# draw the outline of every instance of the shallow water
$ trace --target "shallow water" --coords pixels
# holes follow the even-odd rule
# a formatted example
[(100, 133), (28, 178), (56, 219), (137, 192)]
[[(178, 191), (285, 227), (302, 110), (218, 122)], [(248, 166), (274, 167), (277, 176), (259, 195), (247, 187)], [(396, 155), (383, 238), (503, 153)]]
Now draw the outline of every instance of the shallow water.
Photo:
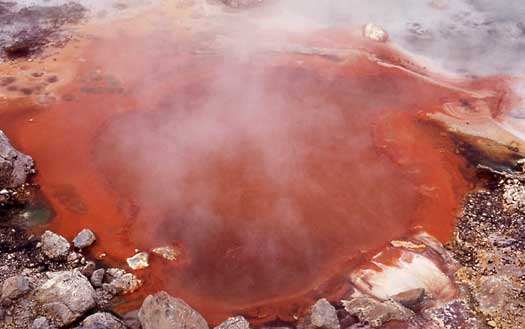
[[(1, 126), (20, 149), (34, 157), (40, 172), (36, 179), (57, 214), (47, 227), (70, 237), (86, 226), (99, 236), (92, 254), (108, 253), (106, 261), (120, 266), (135, 251), (175, 244), (183, 253), (175, 263), (152, 257), (151, 267), (137, 273), (146, 283), (139, 295), (164, 289), (187, 301), (215, 324), (231, 314), (243, 313), (255, 321), (279, 318), (289, 320), (320, 296), (338, 297), (348, 289), (347, 276), (352, 267), (393, 240), (421, 228), (445, 241), (450, 236), (460, 201), (470, 186), (473, 172), (448, 134), (429, 121), (426, 114), (442, 111), (444, 104), (482, 101), (496, 112), (506, 85), (499, 80), (456, 81), (427, 71), (388, 45), (379, 45), (363, 40), (356, 28), (319, 29), (305, 33), (268, 27), (267, 21), (255, 22), (250, 16), (225, 14), (213, 6), (203, 12), (200, 7), (182, 5), (154, 8), (135, 18), (86, 26), (82, 32), (89, 37), (73, 42), (60, 53), (35, 63), (20, 63), (8, 70), (16, 85), (37, 68), (47, 68), (42, 76), (30, 78), (38, 86), (33, 96), (14, 99), (7, 88), (1, 89), (9, 96), (0, 107)], [(234, 29), (226, 21), (237, 18)]]

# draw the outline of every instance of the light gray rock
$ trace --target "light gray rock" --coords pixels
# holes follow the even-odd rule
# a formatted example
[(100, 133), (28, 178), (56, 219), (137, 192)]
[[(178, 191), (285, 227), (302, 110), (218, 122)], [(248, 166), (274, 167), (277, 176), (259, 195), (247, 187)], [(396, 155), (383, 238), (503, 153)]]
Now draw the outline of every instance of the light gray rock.
[(105, 271), (103, 268), (95, 270), (92, 274), (90, 280), (92, 285), (96, 288), (102, 287)]
[(122, 321), (109, 313), (101, 312), (100, 313), (96, 313), (87, 317), (82, 323), (80, 328), (85, 329), (126, 329), (126, 327)]
[(14, 300), (22, 296), (27, 293), (31, 290), (30, 285), (29, 279), (26, 277), (21, 275), (17, 275), (9, 278), (4, 281), (2, 288), (2, 300), (11, 299), (9, 300)]
[(44, 317), (39, 317), (35, 319), (32, 325), (31, 329), (56, 329), (56, 327), (51, 324), (50, 323), (48, 319)]
[(317, 328), (330, 329), (340, 329), (340, 325), (338, 320), (337, 313), (335, 307), (330, 304), (326, 299), (320, 299), (313, 305), (311, 309), (310, 320), (312, 325)]
[(65, 272), (47, 273), (51, 278), (35, 291), (35, 299), (46, 311), (46, 313), (52, 316), (56, 319), (58, 324), (67, 325), (80, 317), (87, 311), (95, 306), (94, 295), (95, 291), (89, 282), (82, 274), (77, 271), (63, 271)]
[(365, 322), (376, 328), (380, 327), (385, 323), (393, 320), (402, 321), (408, 320), (415, 316), (414, 312), (392, 300), (388, 300), (384, 302), (380, 302), (369, 297), (358, 297), (348, 301), (342, 301), (346, 311), (352, 315), (356, 316), (361, 322)]
[(237, 317), (231, 317), (219, 325), (214, 328), (215, 329), (249, 329), (250, 326), (249, 323), (244, 317), (240, 316), (235, 316)]
[(139, 313), (139, 319), (143, 329), (208, 329), (208, 325), (205, 320), (201, 315), (180, 299), (173, 297), (163, 291), (153, 295), (149, 295), (144, 301)]
[(130, 273), (125, 273), (125, 274), (114, 279), (109, 283), (103, 285), (103, 289), (109, 292), (114, 295), (118, 295), (127, 294), (135, 291), (142, 286), (142, 282), (134, 275)]
[(51, 259), (57, 259), (66, 258), (69, 252), (70, 246), (69, 242), (63, 237), (50, 231), (45, 231), (41, 238), (41, 250), (43, 254), (47, 257)]
[(19, 187), (25, 183), (30, 175), (34, 173), (34, 163), (32, 158), (20, 152), (13, 148), (5, 134), (0, 129), (0, 189), (9, 188), (15, 188)]
[(83, 230), (79, 232), (75, 238), (73, 240), (73, 244), (76, 248), (81, 249), (87, 248), (88, 247), (92, 245), (96, 240), (95, 234), (90, 230), (88, 229), (83, 229)]

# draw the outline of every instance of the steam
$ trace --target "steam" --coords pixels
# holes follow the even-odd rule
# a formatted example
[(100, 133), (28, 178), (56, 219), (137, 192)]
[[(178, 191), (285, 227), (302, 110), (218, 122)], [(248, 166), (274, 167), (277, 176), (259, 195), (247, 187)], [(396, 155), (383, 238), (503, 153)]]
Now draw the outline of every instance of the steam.
[[(269, 56), (265, 45), (288, 45), (287, 33), (304, 35), (326, 27), (354, 31), (370, 21), (385, 27), (394, 42), (414, 53), (428, 57), (446, 69), (465, 74), (516, 73), (525, 68), (517, 60), (523, 37), (508, 32), (507, 27), (518, 17), (506, 16), (506, 22), (479, 2), (459, 1), (438, 9), (427, 1), (283, 0), (249, 11), (226, 11), (217, 3), (198, 3), (210, 15), (217, 15), (224, 26), (209, 28), (214, 34), (203, 45), (205, 55), (182, 60), (180, 53), (194, 51), (174, 34), (161, 31), (157, 37), (132, 39), (125, 46), (127, 51), (109, 70), (137, 71), (127, 83), (136, 111), (117, 116), (102, 130), (97, 145), (97, 164), (105, 173), (113, 188), (141, 205), (140, 220), (132, 225), (138, 241), (147, 239), (144, 249), (181, 241), (188, 247), (191, 264), (187, 272), (177, 274), (192, 288), (220, 297), (246, 298), (245, 291), (256, 286), (260, 290), (249, 298), (274, 297), (286, 290), (300, 291), (306, 282), (291, 279), (298, 271), (310, 285), (325, 268), (331, 252), (353, 255), (405, 233), (415, 211), (413, 204), (420, 196), (414, 183), (408, 182), (395, 165), (376, 152), (372, 134), (372, 120), (392, 104), (412, 106), (418, 102), (396, 94), (399, 87), (380, 83), (383, 76), (375, 76), (359, 65), (352, 76), (341, 76), (335, 63), (319, 63), (319, 59), (292, 57), (281, 54)], [(495, 47), (486, 41), (494, 27), (501, 45)], [(494, 60), (502, 47), (510, 60), (503, 63)], [(322, 74), (316, 72), (316, 65), (325, 65)], [(231, 295), (224, 296), (225, 285)]]

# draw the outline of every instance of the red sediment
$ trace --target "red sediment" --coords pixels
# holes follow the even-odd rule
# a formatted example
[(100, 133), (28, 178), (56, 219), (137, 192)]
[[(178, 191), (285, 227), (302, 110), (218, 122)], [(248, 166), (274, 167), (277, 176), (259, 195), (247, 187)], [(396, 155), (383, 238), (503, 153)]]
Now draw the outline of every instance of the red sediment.
[(346, 271), (365, 253), (376, 250), (418, 226), (441, 239), (448, 239), (461, 198), (469, 186), (465, 161), (456, 155), (453, 143), (436, 128), (419, 121), (417, 114), (440, 110), (443, 103), (470, 97), (456, 90), (447, 89), (400, 70), (380, 66), (361, 55), (344, 62), (322, 57), (293, 54), (254, 55), (242, 59), (227, 55), (198, 55), (174, 49), (184, 43), (183, 37), (168, 35), (157, 41), (120, 35), (116, 49), (114, 39), (92, 41), (82, 54), (87, 60), (77, 71), (78, 78), (61, 90), (60, 95), (70, 95), (44, 108), (14, 103), (0, 109), (1, 126), (20, 148), (35, 158), (39, 171), (37, 180), (58, 214), (47, 227), (70, 237), (86, 226), (99, 235), (94, 253), (107, 252), (110, 261), (119, 265), (135, 251), (173, 244), (184, 246), (184, 261), (172, 263), (152, 256), (151, 267), (138, 273), (146, 282), (142, 294), (163, 289), (186, 300), (214, 323), (233, 313), (242, 312), (256, 319), (290, 318), (321, 296), (332, 296), (343, 290)]

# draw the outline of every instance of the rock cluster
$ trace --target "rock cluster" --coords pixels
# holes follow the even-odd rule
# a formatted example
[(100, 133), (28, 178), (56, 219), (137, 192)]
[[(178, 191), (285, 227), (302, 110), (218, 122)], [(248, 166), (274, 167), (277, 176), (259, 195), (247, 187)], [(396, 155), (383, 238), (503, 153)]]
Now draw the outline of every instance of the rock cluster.
[[(6, 259), (11, 259), (12, 265), (0, 268), (1, 297), (0, 310), (0, 322), (3, 328), (24, 328), (47, 329), (69, 327), (76, 322), (81, 321), (79, 328), (92, 329), (126, 329), (124, 322), (109, 313), (99, 312), (86, 317), (90, 313), (99, 310), (103, 310), (107, 307), (114, 296), (131, 292), (139, 288), (141, 283), (136, 276), (121, 269), (109, 268), (110, 269), (97, 268), (96, 263), (86, 261), (82, 254), (70, 250), (70, 244), (65, 238), (50, 231), (46, 231), (39, 239), (29, 240), (34, 241), (27, 245), (27, 237), (21, 240), (25, 255), (16, 253)], [(10, 234), (20, 237), (16, 230), (11, 230)], [(47, 265), (40, 268), (34, 268), (38, 263)], [(22, 261), (23, 268), (16, 269)], [(4, 254), (0, 253), (0, 259)]]

